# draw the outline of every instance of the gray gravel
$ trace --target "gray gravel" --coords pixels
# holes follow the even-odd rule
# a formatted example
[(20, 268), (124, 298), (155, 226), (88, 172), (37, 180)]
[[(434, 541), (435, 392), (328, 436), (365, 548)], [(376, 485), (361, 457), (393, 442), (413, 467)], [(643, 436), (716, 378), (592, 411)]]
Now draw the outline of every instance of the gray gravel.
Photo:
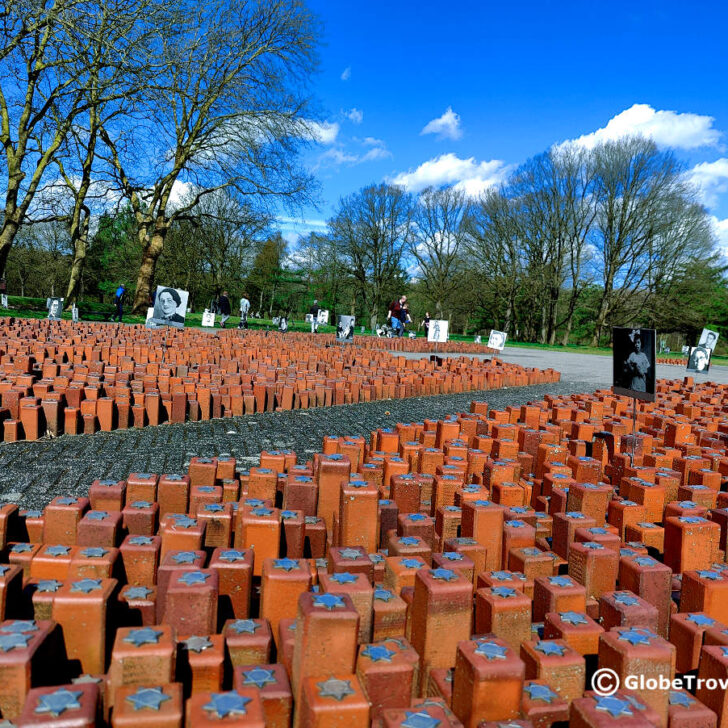
[(0, 443), (0, 501), (12, 501), (28, 508), (41, 508), (58, 494), (84, 495), (95, 478), (123, 478), (131, 472), (173, 473), (182, 471), (189, 455), (215, 456), (221, 453), (232, 453), (246, 466), (257, 465), (259, 452), (264, 449), (289, 448), (298, 452), (299, 461), (304, 461), (320, 449), (324, 435), (367, 435), (375, 428), (388, 426), (398, 422), (413, 422), (468, 410), (472, 399), (487, 400), (494, 409), (541, 399), (547, 394), (563, 394), (592, 391), (594, 384), (580, 379), (558, 383), (461, 394), (374, 402), (325, 408), (273, 413), (181, 424), (165, 424), (154, 428), (62, 437), (34, 442)]

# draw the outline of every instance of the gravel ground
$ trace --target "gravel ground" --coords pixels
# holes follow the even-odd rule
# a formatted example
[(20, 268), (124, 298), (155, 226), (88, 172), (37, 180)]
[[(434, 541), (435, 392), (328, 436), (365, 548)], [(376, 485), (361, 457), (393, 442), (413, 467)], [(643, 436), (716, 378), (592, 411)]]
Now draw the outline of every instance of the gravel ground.
[(392, 425), (398, 421), (411, 422), (468, 410), (472, 399), (487, 400), (494, 409), (537, 400), (548, 394), (563, 394), (592, 391), (595, 385), (588, 381), (573, 379), (561, 383), (429, 397), (382, 401), (325, 408), (273, 413), (206, 421), (90, 435), (63, 436), (56, 439), (32, 442), (0, 443), (0, 501), (12, 501), (28, 508), (41, 508), (57, 495), (84, 495), (95, 478), (124, 478), (131, 472), (173, 473), (183, 471), (188, 455), (211, 456), (229, 452), (248, 467), (257, 464), (259, 451), (266, 449), (289, 448), (297, 451), (300, 461), (304, 461), (321, 448), (324, 435), (368, 435), (374, 428)]

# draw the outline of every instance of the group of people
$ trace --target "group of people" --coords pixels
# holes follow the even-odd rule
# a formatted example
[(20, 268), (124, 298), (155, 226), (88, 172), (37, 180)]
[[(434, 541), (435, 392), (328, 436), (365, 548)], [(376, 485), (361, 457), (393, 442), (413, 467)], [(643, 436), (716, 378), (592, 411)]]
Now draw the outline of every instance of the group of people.
[[(221, 328), (226, 328), (226, 324), (230, 317), (232, 309), (228, 291), (226, 290), (220, 294), (215, 303), (217, 312), (221, 314)], [(240, 313), (240, 320), (238, 325), (238, 329), (248, 329), (248, 318), (250, 311), (251, 304), (247, 292), (244, 292), (240, 300), (238, 309)]]

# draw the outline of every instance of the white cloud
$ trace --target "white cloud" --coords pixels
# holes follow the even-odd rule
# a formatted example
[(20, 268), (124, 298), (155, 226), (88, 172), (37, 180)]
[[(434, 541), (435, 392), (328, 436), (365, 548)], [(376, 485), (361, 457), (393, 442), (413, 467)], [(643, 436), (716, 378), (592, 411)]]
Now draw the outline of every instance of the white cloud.
[(356, 163), (359, 159), (358, 155), (348, 153), (340, 148), (331, 148), (322, 154), (319, 161), (329, 161), (336, 165), (348, 163)]
[(458, 140), (462, 135), (462, 131), (460, 127), (460, 116), (451, 109), (449, 106), (442, 116), (432, 120), (424, 127), (420, 133), (421, 135), (430, 134), (436, 134), (439, 139), (445, 139)]
[(310, 120), (306, 122), (306, 127), (313, 140), (320, 144), (327, 145), (334, 143), (338, 135), (339, 129), (339, 124), (335, 122), (319, 122)]
[(362, 111), (356, 108), (352, 108), (350, 111), (346, 112), (346, 117), (355, 124), (361, 124), (363, 120), (363, 116), (364, 116)]
[(365, 137), (362, 141), (363, 144), (367, 146), (384, 146), (385, 144), (383, 140), (373, 137)]
[(720, 158), (712, 162), (706, 162), (700, 163), (693, 167), (688, 174), (689, 179), (698, 187), (702, 196), (704, 204), (709, 207), (716, 207), (718, 200), (718, 194), (728, 192), (728, 158)]
[(602, 142), (609, 141), (632, 135), (641, 135), (652, 139), (660, 145), (684, 149), (694, 149), (702, 147), (716, 147), (720, 145), (721, 132), (713, 127), (714, 117), (666, 110), (657, 110), (646, 104), (636, 104), (611, 118), (606, 126), (576, 139), (567, 141), (562, 144), (575, 144), (589, 149)]
[(354, 165), (384, 159), (392, 156), (384, 141), (373, 137), (366, 137), (364, 140), (354, 137), (353, 141), (363, 146), (368, 148), (366, 152), (362, 153), (344, 149), (343, 145), (338, 145), (327, 150), (319, 158), (319, 166), (328, 163), (335, 166), (343, 164)]
[(416, 192), (430, 186), (454, 185), (456, 189), (460, 189), (470, 196), (477, 196), (485, 190), (504, 181), (510, 169), (504, 162), (497, 160), (478, 162), (473, 156), (463, 160), (452, 153), (447, 153), (425, 162), (420, 165), (413, 171), (398, 174), (390, 181), (395, 184), (400, 185), (411, 191)]
[(361, 162), (372, 161), (388, 158), (392, 156), (391, 151), (390, 153), (383, 144), (382, 146), (375, 146), (373, 147), (363, 155), (359, 158)]
[(351, 67), (346, 67), (348, 68), (345, 68), (340, 77), (342, 81), (347, 81), (350, 79), (351, 75)]
[(719, 248), (722, 250), (724, 256), (728, 259), (728, 219), (719, 220), (716, 216), (711, 216), (711, 220), (716, 238), (717, 238)]
[(195, 189), (194, 185), (190, 183), (178, 180), (174, 180), (169, 198), (168, 207), (173, 210), (178, 209)]

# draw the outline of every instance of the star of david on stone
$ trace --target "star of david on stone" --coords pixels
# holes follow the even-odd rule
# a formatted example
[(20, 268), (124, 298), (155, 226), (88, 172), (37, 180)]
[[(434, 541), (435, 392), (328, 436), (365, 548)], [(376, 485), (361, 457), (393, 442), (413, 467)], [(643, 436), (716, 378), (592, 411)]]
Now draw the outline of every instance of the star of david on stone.
[(84, 578), (84, 579), (77, 581), (71, 583), (71, 592), (74, 592), (87, 594), (101, 589), (101, 579)]
[(142, 480), (146, 480), (150, 479), (154, 477), (152, 474), (148, 473), (137, 473), (135, 477), (138, 479)]
[(405, 711), (405, 720), (400, 724), (401, 728), (438, 728), (442, 722), (423, 711)]
[(506, 647), (501, 646), (493, 642), (480, 642), (474, 651), (475, 653), (484, 657), (489, 660), (505, 660), (507, 655), (507, 651)]
[(203, 509), (206, 512), (216, 513), (224, 511), (224, 505), (217, 503), (210, 504), (206, 504)]
[(351, 548), (343, 548), (338, 550), (340, 555), (343, 559), (354, 560), (362, 558), (361, 552), (355, 549)]
[(188, 586), (197, 585), (204, 585), (211, 574), (207, 574), (200, 571), (185, 572), (177, 581)]
[(257, 629), (261, 628), (260, 624), (251, 619), (238, 619), (231, 623), (228, 628), (232, 631), (238, 634), (254, 634)]
[(375, 589), (373, 597), (375, 601), (381, 601), (388, 602), (394, 598), (393, 593), (385, 589)]
[(686, 500), (688, 501), (679, 501), (678, 506), (684, 509), (692, 509), (696, 508), (696, 503), (692, 501)]
[(534, 547), (528, 547), (521, 549), (521, 554), (528, 556), (539, 556), (543, 554), (542, 551)]
[(129, 544), (138, 546), (142, 546), (151, 545), (153, 542), (152, 538), (148, 536), (134, 536), (129, 539)]
[(362, 650), (361, 654), (374, 662), (391, 662), (396, 653), (381, 645), (368, 645)]
[(514, 528), (523, 528), (527, 526), (527, 525), (524, 521), (520, 520), (511, 520), (513, 521), (508, 521), (507, 524), (508, 525)]
[(276, 680), (273, 669), (265, 669), (258, 667), (256, 667), (242, 672), (244, 685), (253, 685), (259, 688), (262, 688), (269, 684), (275, 684)]
[(70, 547), (59, 545), (47, 547), (46, 551), (46, 555), (54, 557), (64, 556), (68, 555), (70, 551)]
[(538, 641), (534, 647), (534, 649), (547, 656), (563, 656), (566, 648), (551, 641)]
[(572, 611), (563, 612), (558, 614), (562, 622), (574, 625), (587, 624), (587, 619), (583, 614)]
[(506, 581), (512, 579), (512, 574), (507, 571), (495, 571), (491, 573), (491, 578), (497, 581)]
[(338, 584), (349, 584), (357, 582), (357, 576), (348, 572), (343, 572), (341, 573), (335, 573), (330, 577), (332, 581)]
[(684, 707), (690, 707), (695, 701), (686, 694), (687, 693), (671, 690), (670, 689), (668, 701), (670, 705), (678, 705)]
[(155, 687), (153, 688), (138, 688), (136, 692), (128, 696), (126, 700), (132, 704), (134, 710), (137, 711), (145, 709), (159, 711), (163, 702), (164, 703), (172, 698), (163, 692), (161, 687)]
[(117, 481), (113, 479), (104, 479), (98, 481), (99, 485), (106, 487), (116, 486), (117, 485)]
[[(67, 506), (71, 505), (75, 505), (77, 502), (77, 498), (71, 497), (61, 497), (57, 499), (56, 503), (59, 505)], [(26, 516), (28, 515), (26, 512)]]
[(287, 572), (297, 569), (299, 565), (298, 561), (288, 558), (284, 558), (280, 559), (275, 559), (273, 563), (273, 568), (283, 570)]
[(20, 513), (26, 518), (40, 518), (42, 515), (42, 511), (34, 509), (29, 509)]
[(263, 501), (259, 499), (255, 498), (245, 499), (244, 505), (248, 506), (252, 508), (262, 507), (263, 505)]
[(200, 653), (207, 649), (212, 648), (213, 644), (206, 636), (193, 636), (183, 641), (183, 643), (190, 652)]
[(152, 593), (152, 589), (142, 586), (134, 586), (126, 589), (123, 595), (127, 600), (145, 599)]
[(148, 644), (154, 645), (159, 644), (159, 640), (163, 632), (149, 627), (130, 630), (128, 634), (123, 638), (123, 642), (131, 644), (138, 647)]
[(419, 559), (411, 558), (406, 558), (401, 560), (400, 564), (405, 568), (410, 569), (418, 569), (423, 567), (425, 565)]
[(420, 522), (425, 520), (426, 518), (425, 514), (417, 513), (413, 513), (408, 515), (408, 520), (416, 522)]
[(721, 647), (722, 653), (722, 657), (724, 658), (728, 658), (728, 647)]
[(380, 554), (378, 553), (373, 553), (368, 555), (369, 558), (375, 565), (384, 561), (384, 557)]
[(464, 559), (463, 555), (458, 552), (448, 551), (450, 552), (443, 552), (442, 555), (443, 558), (449, 561), (459, 561)]
[(715, 620), (703, 614), (691, 613), (686, 617), (686, 621), (691, 622), (698, 626), (711, 626), (715, 624)]
[(548, 577), (548, 580), (551, 585), (559, 587), (568, 587), (573, 586), (573, 583), (569, 577), (561, 576), (555, 576), (551, 577)]
[(48, 714), (54, 717), (58, 717), (67, 710), (80, 709), (81, 705), (79, 701), (82, 691), (70, 691), (64, 688), (59, 688), (53, 692), (39, 697), (38, 704), (35, 709), (35, 713), (40, 714)]
[(573, 512), (568, 512), (565, 514), (568, 518), (575, 519), (584, 519), (585, 517), (584, 513), (579, 512), (575, 512), (571, 511)]
[(99, 521), (107, 519), (109, 517), (109, 513), (106, 511), (95, 510), (87, 512), (86, 516), (87, 520)]
[(701, 524), (707, 521), (703, 518), (695, 516), (684, 516), (679, 518), (679, 522), (687, 524)]
[(326, 608), (328, 610), (332, 610), (341, 607), (345, 607), (345, 603), (343, 598), (329, 593), (321, 594), (315, 596), (313, 600), (313, 606)]
[(342, 680), (332, 677), (323, 682), (316, 683), (320, 697), (329, 697), (341, 702), (347, 696), (355, 694), (355, 692), (351, 687), (351, 682), (346, 680)]
[(10, 633), (2, 632), (4, 633), (0, 633), (0, 651), (6, 653), (11, 651), (16, 648), (25, 648), (32, 637), (32, 634)]
[(101, 547), (89, 547), (82, 550), (81, 553), (82, 556), (88, 558), (103, 558), (110, 551)]
[(17, 543), (12, 546), (11, 551), (13, 553), (28, 553), (32, 551), (32, 545), (27, 543)]
[(406, 546), (415, 546), (419, 545), (419, 539), (416, 537), (406, 536), (399, 539), (399, 544)]
[(5, 573), (11, 568), (7, 565), (0, 565), (0, 576), (5, 575)]
[(152, 504), (151, 503), (147, 501), (139, 500), (139, 501), (132, 502), (131, 507), (137, 509), (147, 509), (151, 508)]
[(633, 715), (630, 704), (626, 701), (613, 696), (605, 697), (595, 696), (596, 710), (608, 713), (612, 717), (616, 718), (622, 716), (629, 717)]
[(348, 487), (352, 487), (357, 489), (366, 487), (369, 485), (368, 481), (362, 480), (352, 480), (354, 481), (349, 481), (348, 486)]
[(203, 710), (211, 713), (218, 718), (226, 718), (229, 716), (241, 716), (246, 715), (246, 705), (251, 699), (240, 695), (235, 692), (227, 692), (225, 693), (212, 693), (209, 702), (203, 706)]
[(199, 493), (206, 494), (210, 494), (215, 492), (215, 490), (214, 486), (198, 486), (198, 488), (197, 489)]
[(535, 683), (527, 683), (524, 688), (524, 692), (528, 694), (530, 700), (534, 701), (538, 700), (550, 704), (559, 696), (546, 685), (542, 685)]
[(271, 516), (273, 513), (272, 509), (263, 507), (255, 508), (250, 512), (255, 516), (258, 517), (264, 517)]
[(638, 630), (635, 628), (631, 628), (631, 629), (620, 631), (618, 639), (629, 642), (632, 646), (639, 645), (650, 645), (650, 633), (645, 630)]
[(649, 556), (638, 556), (634, 558), (634, 563), (640, 566), (652, 566), (657, 562)]
[(295, 511), (287, 510), (282, 510), (280, 513), (282, 520), (287, 520), (294, 519), (297, 517), (297, 513)]
[(721, 579), (721, 575), (715, 571), (707, 570), (698, 570), (697, 573), (699, 577), (707, 580), (716, 581)]
[(232, 563), (245, 560), (245, 555), (243, 551), (232, 549), (221, 551), (219, 556), (219, 560)]
[(172, 554), (171, 559), (174, 563), (179, 564), (193, 564), (197, 556), (194, 551), (183, 551)]
[(446, 582), (457, 580), (457, 574), (453, 571), (448, 569), (442, 568), (438, 568), (430, 570), (430, 574), (433, 579), (437, 580), (448, 581)]
[(0, 627), (0, 632), (5, 633), (13, 633), (17, 634), (38, 631), (38, 627), (35, 620), (15, 620), (4, 626)]
[(487, 507), (491, 505), (491, 501), (487, 500), (480, 499), (474, 501), (474, 505), (480, 507)]
[(320, 518), (313, 516), (305, 516), (304, 519), (304, 524), (307, 525), (315, 525), (319, 522)]
[(503, 598), (510, 598), (515, 597), (517, 593), (516, 590), (508, 587), (495, 587), (491, 590), (493, 595)]
[(62, 582), (52, 579), (47, 579), (43, 580), (39, 580), (37, 587), (37, 591), (41, 593), (57, 592), (61, 585), (62, 587)]
[(182, 528), (184, 529), (191, 528), (197, 526), (197, 520), (185, 515), (182, 515), (174, 519), (174, 527)]

